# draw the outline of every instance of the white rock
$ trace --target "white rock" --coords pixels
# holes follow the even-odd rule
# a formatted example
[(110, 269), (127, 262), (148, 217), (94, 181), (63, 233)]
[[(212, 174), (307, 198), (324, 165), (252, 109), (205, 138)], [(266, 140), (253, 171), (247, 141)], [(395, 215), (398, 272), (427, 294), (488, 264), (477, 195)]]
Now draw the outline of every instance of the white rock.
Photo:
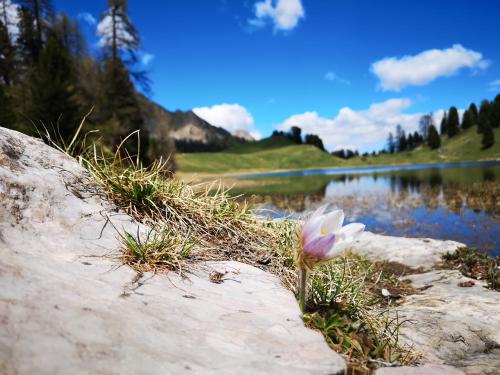
[[(345, 369), (344, 360), (327, 346), (321, 334), (304, 327), (294, 296), (282, 286), (276, 277), (250, 266), (234, 262), (206, 265), (205, 269), (187, 279), (182, 279), (173, 273), (166, 275), (137, 274), (114, 258), (119, 252), (120, 242), (115, 228), (135, 232), (138, 224), (97, 197), (82, 191), (86, 173), (74, 160), (32, 138), (0, 127), (0, 374), (255, 374), (276, 373), (299, 374), (343, 374)], [(208, 276), (213, 266), (229, 271), (223, 284), (210, 283)]]
[(379, 235), (368, 232), (364, 232), (355, 242), (352, 247), (353, 251), (366, 256), (373, 261), (386, 261), (397, 262), (415, 268), (431, 269), (441, 261), (441, 256), (447, 252), (453, 253), (456, 249), (466, 245), (453, 241), (444, 241), (425, 238), (410, 238)]
[(410, 323), (402, 325), (401, 334), (401, 339), (414, 346), (424, 354), (426, 362), (446, 364), (463, 368), (467, 374), (500, 374), (500, 293), (486, 288), (484, 282), (474, 280), (474, 285), (470, 287), (459, 287), (459, 283), (473, 280), (462, 275), (459, 271), (445, 270), (437, 270), (426, 273), (408, 276), (415, 288), (428, 288), (417, 294), (408, 296), (398, 308), (400, 319), (408, 319)]
[(400, 367), (388, 367), (379, 369), (375, 371), (375, 375), (464, 375), (464, 372), (451, 366), (439, 365), (426, 364), (426, 365), (415, 367), (410, 367), (406, 366)]

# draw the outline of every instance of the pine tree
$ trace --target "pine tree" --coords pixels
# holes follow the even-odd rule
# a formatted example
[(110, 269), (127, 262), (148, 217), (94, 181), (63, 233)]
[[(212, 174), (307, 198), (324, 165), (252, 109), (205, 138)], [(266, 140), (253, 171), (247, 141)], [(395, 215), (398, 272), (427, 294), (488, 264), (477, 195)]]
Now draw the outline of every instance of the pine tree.
[(20, 2), (24, 8), (28, 10), (32, 14), (34, 22), (35, 36), (35, 41), (37, 45), (39, 51), (41, 50), (46, 32), (48, 28), (48, 19), (52, 16), (53, 12), (53, 8), (52, 4), (50, 0), (21, 0)]
[(491, 127), (495, 128), (499, 128), (500, 126), (500, 94), (497, 94), (495, 98), (492, 103), (491, 114), (491, 121), (490, 123)]
[(320, 150), (325, 151), (324, 145), (322, 140), (318, 135), (312, 134), (306, 134), (305, 139), (305, 144), (307, 144), (315, 146), (320, 149)]
[(297, 144), (302, 144), (301, 128), (296, 126), (292, 126), (290, 129), (289, 138), (294, 142)]
[(18, 6), (10, 0), (0, 0), (0, 22), (6, 29), (6, 33), (9, 40), (12, 45), (17, 37), (18, 31), (18, 25), (19, 21)]
[(484, 99), (481, 103), (478, 116), (478, 126), (477, 131), (479, 134), (483, 133), (484, 129), (487, 125), (488, 122), (490, 122), (491, 110), (491, 105), (489, 101)]
[(12, 129), (18, 129), (15, 125), (15, 116), (13, 110), (12, 102), (5, 92), (6, 86), (0, 83), (0, 126), (5, 127)]
[(427, 143), (429, 147), (433, 150), (439, 148), (441, 144), (441, 140), (439, 135), (434, 125), (432, 125), (429, 129), (429, 135), (428, 133)]
[(53, 13), (53, 8), (50, 0), (20, 0), (21, 7), (19, 12), (20, 18), (20, 33), (19, 38), (20, 44), (24, 52), (25, 58), (29, 56), (29, 62), (36, 63), (40, 54), (47, 36), (49, 27), (49, 20)]
[(488, 121), (484, 124), (482, 134), (483, 132), (482, 143), (482, 149), (486, 149), (492, 146), (495, 142), (493, 129), (492, 128), (489, 121)]
[(471, 103), (469, 106), (468, 111), (470, 113), (471, 119), (473, 125), (477, 125), (478, 123), (478, 111), (477, 107), (475, 103)]
[(7, 27), (0, 20), (0, 84), (4, 84), (9, 86), (13, 84), (14, 79), (15, 75), (16, 57), (15, 49), (11, 42)]
[(447, 112), (445, 111), (443, 115), (443, 117), (441, 121), (440, 128), (440, 134), (443, 135), (447, 134), (447, 124), (448, 120), (447, 117)]
[(392, 132), (390, 132), (388, 136), (387, 145), (388, 152), (392, 154), (395, 152), (396, 148), (396, 144)]
[(406, 150), (407, 148), (407, 142), (406, 135), (404, 131), (401, 126), (402, 125), (397, 125), (396, 130), (396, 134), (397, 150), (398, 152), (402, 152)]
[(101, 107), (105, 122), (103, 125), (102, 133), (107, 144), (113, 147), (118, 146), (124, 138), (136, 130), (140, 130), (141, 145), (137, 144), (136, 138), (131, 139), (127, 144), (127, 149), (131, 154), (135, 154), (140, 149), (146, 153), (149, 139), (149, 135), (143, 127), (144, 123), (142, 115), (137, 99), (134, 86), (130, 79), (129, 74), (125, 66), (118, 60), (114, 64), (110, 57), (104, 61), (103, 84), (103, 100)]
[(140, 46), (140, 41), (138, 33), (135, 27), (128, 16), (127, 11), (127, 0), (108, 0), (108, 10), (104, 12), (97, 27), (98, 34), (101, 38), (99, 44), (103, 47), (107, 47), (111, 53), (111, 58), (114, 63), (120, 58), (121, 61), (120, 52), (126, 53), (131, 61), (135, 62), (137, 58), (136, 53)]
[(62, 11), (60, 15), (54, 17), (50, 30), (52, 35), (56, 37), (64, 48), (75, 58), (82, 59), (87, 53), (85, 41), (78, 23), (70, 18), (64, 13)]
[(20, 53), (25, 69), (26, 70), (32, 67), (38, 59), (39, 51), (41, 47), (37, 44), (36, 37), (36, 32), (34, 26), (34, 18), (31, 12), (25, 7), (21, 7), (19, 10), (19, 32), (17, 40), (18, 49)]
[(473, 122), (471, 113), (469, 110), (465, 110), (463, 115), (462, 120), (461, 128), (463, 129), (467, 129), (473, 126), (474, 123)]
[(74, 63), (69, 53), (54, 36), (47, 41), (46, 46), (42, 51), (36, 69), (36, 74), (32, 75), (31, 96), (32, 100), (30, 114), (31, 119), (35, 122), (42, 121), (49, 129), (54, 127), (66, 141), (74, 134), (74, 131), (78, 124), (79, 112), (75, 97), (76, 78), (74, 68)]
[(128, 142), (127, 149), (131, 154), (141, 151), (141, 156), (145, 159), (148, 154), (149, 134), (145, 126), (137, 98), (135, 88), (131, 80), (131, 73), (127, 68), (127, 64), (136, 62), (136, 54), (140, 46), (139, 36), (127, 13), (127, 0), (108, 0), (108, 8), (103, 14), (97, 28), (100, 39), (99, 43), (103, 48), (106, 56), (103, 71), (103, 95), (102, 111), (106, 121), (103, 131), (105, 138), (113, 148), (118, 146), (125, 137), (135, 130), (140, 130), (140, 144), (134, 139)]
[(428, 130), (431, 125), (434, 125), (432, 113), (430, 113), (420, 117), (419, 124), (419, 128), (420, 132), (424, 138), (425, 139), (427, 138), (428, 134)]
[(448, 137), (452, 137), (459, 133), (459, 117), (458, 112), (456, 107), (452, 106), (449, 110), (448, 115), (446, 127)]

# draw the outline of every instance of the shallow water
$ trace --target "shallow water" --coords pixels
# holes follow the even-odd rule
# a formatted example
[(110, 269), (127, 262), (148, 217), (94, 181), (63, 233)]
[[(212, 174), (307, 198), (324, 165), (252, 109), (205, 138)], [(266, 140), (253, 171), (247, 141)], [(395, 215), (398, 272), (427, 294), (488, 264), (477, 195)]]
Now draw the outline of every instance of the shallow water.
[(500, 162), (487, 162), (483, 163), (464, 163), (431, 165), (416, 165), (397, 167), (362, 168), (287, 172), (244, 176), (246, 187), (234, 189), (234, 193), (252, 197), (251, 201), (262, 215), (281, 217), (288, 215), (298, 216), (325, 203), (345, 210), (347, 222), (356, 221), (365, 223), (369, 231), (391, 235), (415, 237), (426, 237), (455, 240), (496, 255), (500, 255)]

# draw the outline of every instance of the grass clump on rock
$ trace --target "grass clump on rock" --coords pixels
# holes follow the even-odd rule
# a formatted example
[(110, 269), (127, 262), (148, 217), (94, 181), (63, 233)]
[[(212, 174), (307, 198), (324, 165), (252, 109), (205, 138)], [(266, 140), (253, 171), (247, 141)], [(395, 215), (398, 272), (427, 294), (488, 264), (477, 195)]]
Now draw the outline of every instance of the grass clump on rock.
[[(303, 316), (306, 324), (322, 332), (331, 348), (347, 356), (351, 374), (369, 374), (373, 369), (382, 365), (409, 365), (418, 361), (418, 356), (412, 348), (399, 342), (399, 328), (406, 322), (400, 319), (396, 310), (390, 308), (401, 295), (400, 293), (410, 293), (414, 291), (392, 274), (384, 271), (384, 265), (370, 262), (364, 256), (348, 253), (323, 265), (310, 278), (310, 293), (307, 304), (307, 313)], [(382, 289), (399, 292), (386, 297), (382, 293)]]
[(293, 223), (287, 221), (273, 222), (255, 216), (246, 204), (237, 201), (237, 197), (231, 197), (221, 184), (206, 184), (190, 185), (172, 177), (166, 161), (158, 160), (147, 166), (129, 157), (124, 157), (118, 152), (110, 157), (94, 148), (90, 155), (80, 157), (81, 164), (90, 172), (92, 178), (99, 186), (99, 192), (120, 208), (151, 229), (148, 233), (122, 234), (125, 254), (123, 259), (133, 267), (141, 271), (156, 270), (163, 268), (171, 270), (187, 270), (199, 261), (235, 260), (250, 264), (278, 274), (289, 288), (293, 284), (292, 255), (287, 253), (287, 248), (291, 248), (291, 236), (295, 231)]
[(481, 279), (486, 281), (490, 289), (500, 291), (500, 257), (496, 256), (496, 257), (486, 255), (479, 252), (475, 249), (467, 247), (462, 247), (457, 249), (454, 253), (447, 253), (443, 255), (444, 266), (445, 268), (458, 269), (464, 276), (476, 279)]

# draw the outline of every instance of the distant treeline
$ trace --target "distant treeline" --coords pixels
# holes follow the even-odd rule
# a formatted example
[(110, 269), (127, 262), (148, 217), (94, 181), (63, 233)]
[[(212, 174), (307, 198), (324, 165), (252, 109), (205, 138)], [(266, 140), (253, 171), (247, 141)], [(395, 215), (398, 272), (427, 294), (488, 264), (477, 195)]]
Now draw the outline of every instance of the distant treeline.
[(293, 142), (297, 144), (305, 144), (312, 145), (317, 147), (321, 150), (326, 152), (323, 142), (319, 136), (314, 134), (306, 134), (303, 141), (302, 136), (302, 132), (301, 128), (296, 126), (292, 126), (288, 132), (281, 131), (277, 130), (273, 131), (271, 136), (274, 137), (280, 136), (288, 138)]
[[(148, 80), (144, 71), (138, 69), (140, 38), (138, 33), (127, 14), (127, 0), (108, 0), (108, 7), (102, 14), (97, 28), (99, 39), (99, 50), (94, 55), (90, 54), (77, 21), (55, 10), (50, 0), (0, 0), (0, 125), (31, 134), (35, 134), (35, 127), (41, 130), (47, 129), (67, 141), (71, 138), (84, 115), (93, 108), (84, 132), (94, 129), (99, 131), (92, 136), (99, 137), (104, 146), (113, 151), (132, 131), (140, 130), (140, 150), (144, 160), (167, 155), (173, 152), (171, 140), (163, 138), (163, 144), (153, 144), (146, 123), (136, 86), (148, 92)], [(127, 151), (132, 154), (138, 151), (137, 136), (126, 143)]]
[[(410, 151), (426, 143), (431, 150), (438, 149), (441, 145), (441, 137), (446, 136), (451, 139), (463, 130), (476, 126), (478, 134), (482, 134), (482, 148), (486, 149), (494, 145), (495, 140), (493, 128), (500, 128), (500, 93), (491, 101), (484, 99), (478, 110), (476, 104), (472, 103), (464, 112), (461, 121), (457, 108), (453, 106), (444, 114), (438, 132), (432, 113), (421, 116), (419, 123), (419, 130), (407, 134), (400, 124), (396, 126), (395, 133), (389, 132), (386, 148), (370, 153), (365, 152), (361, 156), (365, 157), (372, 155)], [(293, 125), (288, 132), (275, 130), (271, 136), (283, 136), (288, 138), (296, 144), (311, 144), (326, 152), (323, 142), (319, 136), (312, 134), (307, 134), (303, 141), (301, 128)], [(357, 150), (342, 149), (333, 151), (331, 155), (344, 159), (349, 159), (360, 155)]]
[(495, 140), (493, 128), (500, 128), (500, 93), (491, 101), (485, 99), (480, 103), (479, 111), (475, 103), (471, 103), (468, 108), (463, 113), (461, 121), (457, 108), (453, 106), (444, 114), (438, 131), (432, 114), (423, 115), (420, 119), (419, 124), (419, 132), (407, 135), (399, 124), (396, 128), (395, 134), (389, 133), (387, 141), (387, 152), (391, 153), (400, 152), (411, 150), (420, 145), (426, 143), (432, 149), (438, 149), (441, 145), (441, 137), (446, 136), (449, 138), (453, 138), (463, 130), (471, 128), (475, 126), (478, 134), (482, 134), (482, 148), (486, 149), (494, 145)]

